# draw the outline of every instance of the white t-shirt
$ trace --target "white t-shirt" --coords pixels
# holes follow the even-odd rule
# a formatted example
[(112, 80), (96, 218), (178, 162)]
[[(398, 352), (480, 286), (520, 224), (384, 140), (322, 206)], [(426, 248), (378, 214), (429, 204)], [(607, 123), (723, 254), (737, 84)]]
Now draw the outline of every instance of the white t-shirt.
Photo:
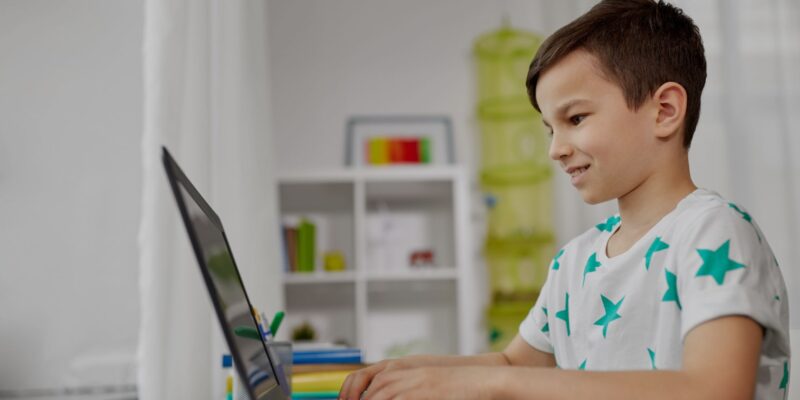
[(559, 367), (565, 369), (611, 370), (680, 369), (682, 365), (682, 342), (688, 332), (698, 325), (715, 318), (732, 315), (747, 315), (765, 328), (757, 378), (756, 399), (782, 399), (787, 391), (790, 350), (787, 294), (780, 268), (763, 234), (746, 211), (709, 190), (698, 189), (685, 198), (627, 251), (612, 258), (606, 256), (608, 238), (620, 227), (620, 217), (615, 215), (569, 242), (553, 259), (547, 280), (536, 303), (520, 326), (520, 334), (533, 348), (553, 354)]

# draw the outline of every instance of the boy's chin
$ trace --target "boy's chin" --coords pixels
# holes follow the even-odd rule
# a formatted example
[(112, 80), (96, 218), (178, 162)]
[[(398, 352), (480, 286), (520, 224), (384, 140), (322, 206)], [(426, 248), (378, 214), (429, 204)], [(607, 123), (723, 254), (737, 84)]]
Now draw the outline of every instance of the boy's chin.
[(585, 189), (580, 191), (581, 196), (584, 202), (590, 205), (594, 205), (606, 202), (614, 198), (606, 194), (593, 192)]

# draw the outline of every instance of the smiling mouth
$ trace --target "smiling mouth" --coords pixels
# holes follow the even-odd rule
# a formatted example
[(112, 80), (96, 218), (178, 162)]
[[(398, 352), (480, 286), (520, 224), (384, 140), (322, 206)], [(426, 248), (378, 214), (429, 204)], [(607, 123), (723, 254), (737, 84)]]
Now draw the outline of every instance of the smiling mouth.
[(583, 167), (577, 168), (575, 169), (570, 172), (570, 176), (574, 178), (582, 174), (587, 170), (589, 169), (590, 165), (588, 165)]

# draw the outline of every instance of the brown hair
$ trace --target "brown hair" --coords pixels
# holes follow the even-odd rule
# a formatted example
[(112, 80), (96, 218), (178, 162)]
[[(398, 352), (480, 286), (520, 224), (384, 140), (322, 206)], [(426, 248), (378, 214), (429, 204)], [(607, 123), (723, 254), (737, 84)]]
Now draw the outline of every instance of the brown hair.
[(542, 72), (576, 49), (584, 49), (597, 58), (601, 69), (606, 78), (620, 86), (629, 108), (636, 111), (664, 82), (677, 82), (686, 90), (687, 98), (683, 144), (685, 148), (689, 148), (700, 114), (701, 95), (706, 79), (706, 63), (703, 45), (699, 30), (692, 20), (679, 9), (661, 0), (603, 0), (586, 13), (548, 37), (540, 47), (530, 66), (526, 81), (528, 95), (534, 107), (541, 112), (535, 94), (538, 79)]

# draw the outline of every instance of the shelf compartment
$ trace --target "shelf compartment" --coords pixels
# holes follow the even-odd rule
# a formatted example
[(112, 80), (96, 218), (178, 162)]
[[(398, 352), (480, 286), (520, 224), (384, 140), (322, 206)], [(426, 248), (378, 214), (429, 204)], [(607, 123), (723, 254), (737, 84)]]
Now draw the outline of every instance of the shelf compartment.
[(283, 324), (284, 328), (279, 334), (279, 339), (291, 339), (291, 332), (304, 322), (310, 323), (316, 332), (316, 341), (343, 343), (354, 347), (357, 343), (357, 337), (354, 282), (328, 282), (324, 285), (311, 282), (296, 282), (285, 286), (286, 319)]
[(416, 252), (424, 256), (424, 252), (431, 251), (433, 255), (432, 268), (455, 265), (454, 225), (453, 208), (453, 184), (449, 181), (410, 181), (370, 182), (365, 183), (366, 208), (365, 225), (366, 265), (373, 271), (384, 270), (393, 274), (409, 272), (412, 265), (412, 254)]
[(366, 339), (364, 349), (366, 358), (368, 362), (414, 354), (458, 354), (457, 302), (455, 281), (446, 281), (386, 282), (369, 282), (367, 293)]
[[(344, 257), (347, 270), (354, 270), (355, 252), (354, 184), (350, 182), (335, 182), (291, 181), (279, 183), (281, 222), (283, 226), (297, 226), (305, 217), (315, 225), (315, 257), (314, 264), (315, 272), (323, 270), (325, 251), (340, 251)], [(284, 270), (289, 270), (287, 260)]]

